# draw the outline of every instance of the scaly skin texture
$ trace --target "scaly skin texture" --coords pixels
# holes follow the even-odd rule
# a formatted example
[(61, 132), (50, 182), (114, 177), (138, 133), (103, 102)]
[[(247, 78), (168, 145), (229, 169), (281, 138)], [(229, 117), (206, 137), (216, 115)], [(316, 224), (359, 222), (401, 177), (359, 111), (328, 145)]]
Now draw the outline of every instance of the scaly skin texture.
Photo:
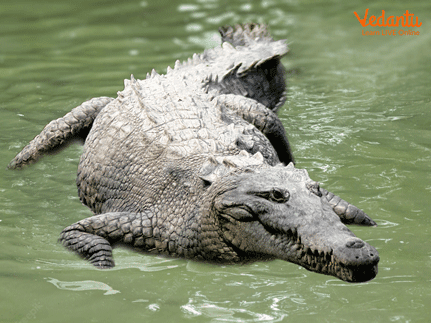
[(285, 102), (284, 69), (279, 59), (288, 52), (284, 41), (273, 41), (265, 26), (249, 25), (220, 28), (223, 44), (183, 63), (176, 61), (174, 69), (168, 68), (166, 75), (159, 75), (154, 71), (144, 80), (125, 80), (125, 89), (115, 98), (98, 98), (90, 100), (44, 129), (10, 164), (9, 168), (17, 168), (34, 161), (44, 153), (57, 149), (76, 136), (85, 137), (85, 146), (78, 168), (77, 184), (79, 197), (95, 214), (64, 229), (60, 237), (62, 244), (100, 268), (113, 268), (112, 245), (128, 245), (146, 252), (223, 263), (245, 262), (266, 259), (281, 259), (296, 263), (312, 271), (335, 276), (345, 281), (358, 282), (370, 280), (377, 274), (378, 254), (374, 247), (357, 238), (343, 223), (375, 225), (373, 221), (362, 211), (326, 190), (310, 179), (306, 171), (294, 168), (292, 152), (283, 127), (276, 114), (277, 108)]
[(17, 169), (21, 167), (35, 162), (44, 154), (51, 153), (65, 145), (72, 140), (76, 138), (81, 138), (85, 139), (90, 129), (97, 114), (109, 103), (115, 99), (102, 96), (98, 98), (94, 98), (81, 104), (63, 117), (52, 121), (44, 128), (42, 132), (38, 135), (9, 163), (8, 168), (13, 169)]

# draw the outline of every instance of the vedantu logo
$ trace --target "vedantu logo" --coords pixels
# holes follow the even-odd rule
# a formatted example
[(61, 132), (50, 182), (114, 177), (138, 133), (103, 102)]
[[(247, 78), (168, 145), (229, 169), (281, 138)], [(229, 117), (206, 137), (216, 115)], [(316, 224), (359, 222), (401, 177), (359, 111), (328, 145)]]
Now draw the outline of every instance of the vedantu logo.
[[(423, 23), (418, 21), (418, 17), (406, 10), (406, 13), (400, 16), (389, 16), (385, 21), (385, 12), (386, 11), (382, 10), (382, 15), (376, 18), (375, 14), (368, 18), (368, 24), (367, 21), (368, 13), (369, 9), (367, 8), (365, 11), (365, 16), (361, 19), (356, 11), (354, 13), (360, 24), (364, 27), (368, 26), (377, 27), (375, 26), (384, 27), (420, 27)], [(391, 35), (395, 36), (398, 35), (419, 35), (420, 31), (410, 30), (404, 30), (400, 29), (397, 34), (395, 29), (391, 30), (382, 30), (366, 31), (362, 30), (362, 35), (366, 36), (371, 35), (384, 35), (382, 36)], [(417, 20), (414, 23), (414, 18)]]

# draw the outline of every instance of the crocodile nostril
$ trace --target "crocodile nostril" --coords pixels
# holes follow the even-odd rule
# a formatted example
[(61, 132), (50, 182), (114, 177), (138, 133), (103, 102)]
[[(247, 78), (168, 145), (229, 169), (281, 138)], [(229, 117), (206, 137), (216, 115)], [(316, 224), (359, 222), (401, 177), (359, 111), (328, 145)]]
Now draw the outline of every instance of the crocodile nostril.
[(346, 247), (349, 248), (359, 248), (357, 249), (364, 247), (364, 245), (365, 245), (363, 241), (358, 239), (359, 240), (351, 240), (346, 243)]

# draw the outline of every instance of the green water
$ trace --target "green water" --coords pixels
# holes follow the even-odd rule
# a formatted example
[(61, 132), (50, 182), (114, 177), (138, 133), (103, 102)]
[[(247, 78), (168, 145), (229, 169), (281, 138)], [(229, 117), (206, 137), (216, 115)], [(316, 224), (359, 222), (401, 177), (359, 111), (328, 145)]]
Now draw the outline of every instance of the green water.
[[(163, 1), (46, 1), (2, 0), (0, 4), (0, 286), (0, 322), (262, 322), (429, 322), (431, 298), (430, 204), (431, 94), (431, 6), (425, 1), (396, 2), (322, 1), (214, 1), (191, 0), (185, 2)], [(356, 285), (348, 284), (331, 277), (312, 273), (290, 263), (277, 261), (225, 267), (137, 254), (123, 249), (115, 249), (116, 268), (108, 271), (97, 270), (56, 244), (63, 227), (91, 214), (78, 200), (75, 183), (76, 169), (82, 147), (77, 144), (22, 171), (8, 171), (5, 167), (18, 151), (50, 121), (63, 115), (82, 102), (94, 96), (115, 96), (131, 73), (141, 79), (153, 68), (163, 73), (167, 66), (217, 44), (217, 28), (221, 25), (247, 21), (269, 22), (274, 38), (287, 38), (292, 52), (283, 60), (288, 70), (289, 97), (280, 114), (289, 135), (299, 167), (308, 169), (311, 177), (327, 188), (367, 211), (380, 226), (373, 228), (352, 227), (353, 231), (378, 249), (381, 257), (378, 276), (372, 282)], [(362, 30), (403, 29), (361, 27), (353, 12), (363, 17), (367, 7), (371, 14), (402, 15), (408, 10), (417, 15), (422, 23), (419, 36), (362, 36)]]

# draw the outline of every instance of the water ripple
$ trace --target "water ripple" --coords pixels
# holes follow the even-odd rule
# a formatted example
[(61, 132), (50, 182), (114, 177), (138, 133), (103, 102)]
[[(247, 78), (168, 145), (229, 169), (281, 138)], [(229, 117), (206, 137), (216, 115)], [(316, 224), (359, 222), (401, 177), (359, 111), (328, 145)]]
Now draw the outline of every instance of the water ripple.
[(87, 280), (85, 281), (61, 281), (57, 279), (53, 278), (46, 278), (46, 281), (52, 284), (59, 289), (63, 290), (76, 291), (100, 290), (105, 291), (104, 295), (110, 295), (120, 293), (120, 291), (112, 289), (110, 286), (104, 283), (100, 282)]

